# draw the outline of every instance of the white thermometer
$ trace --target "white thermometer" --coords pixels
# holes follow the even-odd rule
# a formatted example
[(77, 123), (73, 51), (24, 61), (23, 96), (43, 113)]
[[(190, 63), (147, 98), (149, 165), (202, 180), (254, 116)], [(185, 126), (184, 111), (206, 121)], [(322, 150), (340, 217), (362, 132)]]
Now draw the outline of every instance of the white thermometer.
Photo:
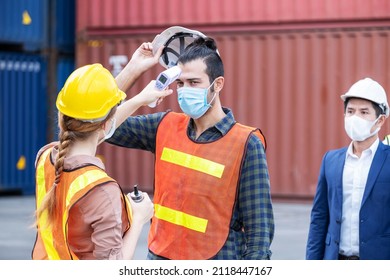
[[(156, 79), (156, 83), (155, 87), (156, 89), (161, 91), (165, 89), (180, 76), (181, 72), (181, 70), (179, 66), (174, 66), (170, 68), (169, 68), (158, 75)], [(152, 108), (156, 107), (157, 103), (158, 100), (157, 100), (147, 105)]]

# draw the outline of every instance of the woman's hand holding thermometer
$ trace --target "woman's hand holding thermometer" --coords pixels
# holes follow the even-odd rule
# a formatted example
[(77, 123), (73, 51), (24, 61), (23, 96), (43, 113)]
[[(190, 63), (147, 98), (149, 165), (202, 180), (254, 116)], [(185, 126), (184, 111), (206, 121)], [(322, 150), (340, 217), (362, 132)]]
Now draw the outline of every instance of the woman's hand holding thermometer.
[[(179, 66), (174, 66), (170, 68), (169, 68), (158, 75), (156, 79), (156, 84), (155, 86), (157, 90), (163, 90), (166, 88), (180, 76), (181, 72), (181, 70)], [(148, 105), (149, 107), (153, 108), (157, 106), (158, 98), (157, 100), (153, 102)]]

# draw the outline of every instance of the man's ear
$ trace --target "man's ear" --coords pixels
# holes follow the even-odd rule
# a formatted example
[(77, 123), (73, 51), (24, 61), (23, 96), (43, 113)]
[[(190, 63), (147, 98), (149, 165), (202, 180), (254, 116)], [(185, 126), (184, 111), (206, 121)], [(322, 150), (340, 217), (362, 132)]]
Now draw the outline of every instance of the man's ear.
[(386, 119), (386, 116), (382, 114), (379, 120), (379, 122), (381, 125), (382, 126), (383, 126)]
[(219, 93), (222, 89), (224, 85), (224, 77), (220, 76), (221, 77), (217, 77), (215, 80), (214, 85), (214, 91)]

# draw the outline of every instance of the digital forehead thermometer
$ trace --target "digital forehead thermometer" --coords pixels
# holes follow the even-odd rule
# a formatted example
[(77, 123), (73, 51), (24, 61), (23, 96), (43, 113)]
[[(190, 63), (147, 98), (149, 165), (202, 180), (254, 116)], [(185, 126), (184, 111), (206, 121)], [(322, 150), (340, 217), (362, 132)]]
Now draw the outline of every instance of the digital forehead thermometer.
[[(169, 68), (158, 75), (156, 79), (156, 83), (155, 87), (156, 89), (161, 91), (165, 89), (166, 88), (180, 76), (181, 72), (181, 70), (179, 66), (174, 66), (170, 68)], [(149, 104), (149, 107), (154, 108), (157, 104), (157, 100)]]

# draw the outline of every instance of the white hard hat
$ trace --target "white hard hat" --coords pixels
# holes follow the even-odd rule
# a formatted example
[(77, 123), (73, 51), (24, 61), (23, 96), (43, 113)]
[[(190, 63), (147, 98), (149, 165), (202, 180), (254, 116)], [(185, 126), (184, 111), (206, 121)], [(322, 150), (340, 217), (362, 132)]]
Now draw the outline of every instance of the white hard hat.
[(389, 105), (388, 105), (386, 93), (383, 87), (377, 82), (370, 78), (365, 78), (358, 81), (352, 85), (348, 91), (343, 95), (341, 95), (341, 98), (344, 102), (348, 98), (352, 97), (365, 99), (373, 102), (378, 104), (384, 114), (388, 117), (389, 115)]
[(207, 36), (202, 33), (198, 31), (189, 29), (179, 26), (172, 26), (156, 36), (152, 42), (153, 48), (153, 55), (163, 44), (165, 47), (159, 61), (162, 66), (166, 68), (169, 68), (176, 65), (178, 58), (187, 46), (193, 42), (198, 38), (201, 37), (205, 38)]

